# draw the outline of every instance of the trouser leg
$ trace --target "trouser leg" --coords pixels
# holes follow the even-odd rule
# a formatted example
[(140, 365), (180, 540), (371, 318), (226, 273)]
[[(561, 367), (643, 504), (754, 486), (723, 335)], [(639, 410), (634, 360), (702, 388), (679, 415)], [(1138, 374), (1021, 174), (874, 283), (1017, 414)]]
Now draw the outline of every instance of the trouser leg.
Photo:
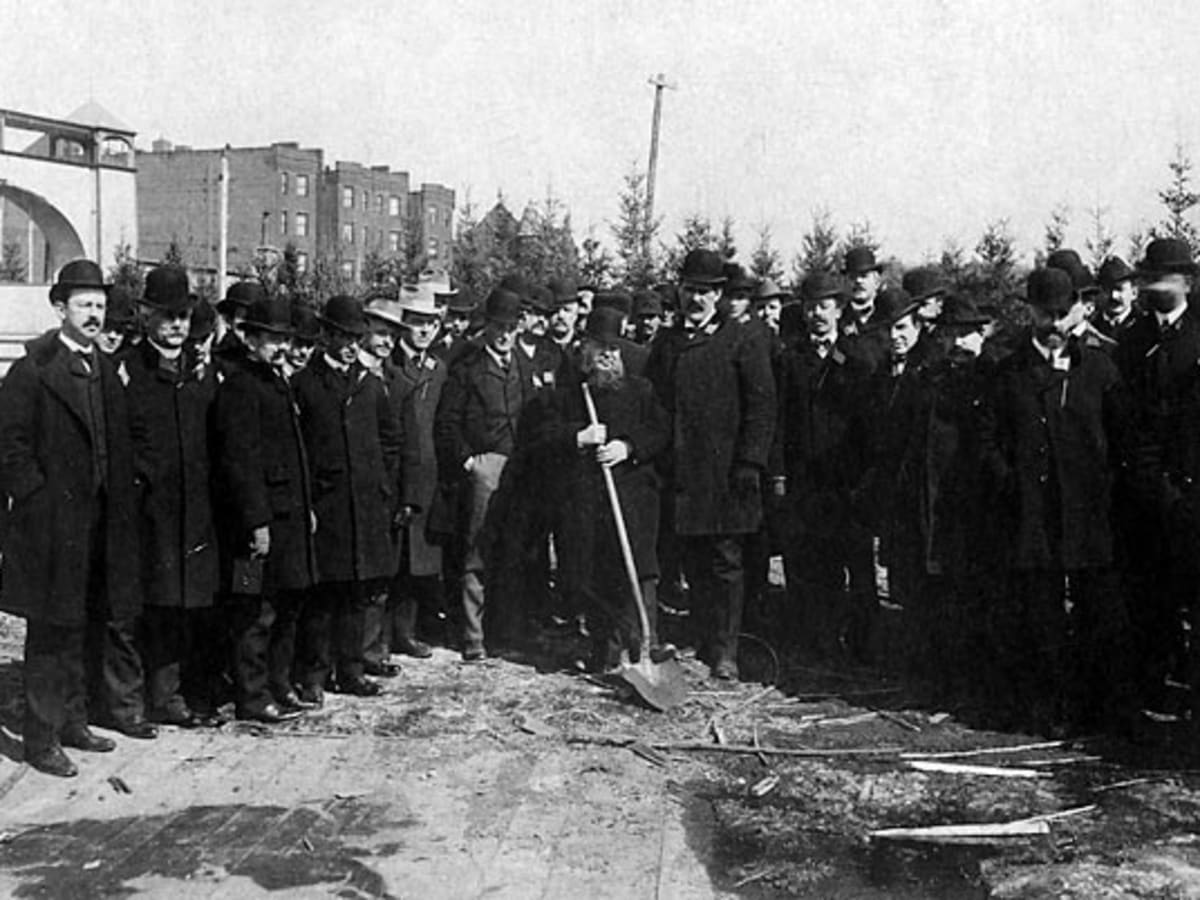
[(234, 599), (231, 618), (236, 708), (239, 715), (253, 715), (261, 712), (272, 699), (268, 687), (269, 672), (268, 657), (272, 627), (275, 620), (275, 611), (270, 598), (265, 596), (239, 596)]
[(698, 602), (693, 605), (693, 614), (701, 613), (703, 639), (709, 649), (709, 658), (714, 666), (726, 661), (736, 662), (738, 637), (741, 627), (744, 597), (744, 575), (741, 536), (735, 535), (683, 537), (682, 556), (685, 574)]
[(277, 699), (293, 691), (294, 674), (298, 626), (298, 622), (302, 614), (305, 596), (303, 591), (286, 591), (273, 596), (275, 618), (270, 631), (268, 650), (268, 688)]
[(141, 658), (137, 648), (138, 617), (123, 618), (100, 618), (88, 623), (86, 654), (90, 663), (89, 681), (90, 707), (94, 718), (99, 721), (124, 723), (142, 720), (145, 710), (144, 691), (145, 681)]
[(350, 681), (361, 679), (365, 674), (366, 622), (376, 613), (368, 611), (383, 605), (385, 596), (383, 584), (379, 582), (357, 583), (344, 584), (342, 594), (335, 611), (335, 625), (336, 671), (338, 680)]
[(183, 664), (187, 653), (187, 618), (189, 611), (184, 609), (147, 606), (143, 613), (141, 634), (146, 684), (146, 704), (152, 717), (187, 715), (187, 706), (182, 694)]
[(27, 756), (58, 744), (60, 734), (66, 726), (85, 725), (87, 720), (84, 680), (84, 656), (85, 628), (52, 625), (30, 620), (27, 624), (24, 653), (24, 677), (25, 711), (23, 737)]
[(362, 655), (364, 663), (376, 665), (387, 663), (390, 652), (390, 636), (388, 632), (388, 622), (389, 592), (385, 590), (379, 593), (378, 602), (370, 601), (363, 603), (363, 622)]
[(297, 681), (307, 688), (324, 688), (333, 671), (333, 635), (334, 611), (338, 596), (338, 585), (322, 584), (312, 588), (305, 598), (299, 619), (298, 661), (295, 668)]

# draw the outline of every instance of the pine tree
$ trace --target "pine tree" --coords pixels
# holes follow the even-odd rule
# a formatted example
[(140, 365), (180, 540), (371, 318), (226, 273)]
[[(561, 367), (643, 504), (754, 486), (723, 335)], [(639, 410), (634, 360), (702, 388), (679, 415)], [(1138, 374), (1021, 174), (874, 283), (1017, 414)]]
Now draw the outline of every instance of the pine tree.
[(581, 284), (589, 284), (604, 288), (609, 285), (614, 263), (611, 254), (594, 235), (593, 229), (589, 229), (588, 234), (581, 243), (579, 256), (578, 277)]
[(27, 275), (27, 271), (21, 246), (16, 240), (10, 240), (3, 243), (2, 252), (0, 252), (0, 282), (25, 282)]
[(185, 266), (184, 256), (177, 237), (173, 235), (164, 252), (161, 262), (164, 265)]
[(646, 196), (646, 177), (634, 164), (624, 177), (623, 188), (618, 199), (618, 219), (610, 225), (616, 245), (617, 268), (616, 275), (630, 289), (649, 288), (658, 280), (659, 268), (656, 257), (655, 246), (661, 220), (657, 218), (651, 220), (647, 217)]
[(1085, 248), (1089, 255), (1089, 264), (1093, 270), (1098, 270), (1105, 260), (1113, 254), (1116, 242), (1116, 237), (1107, 225), (1106, 218), (1109, 208), (1096, 205), (1089, 212), (1092, 227), (1091, 234), (1085, 239)]
[(134, 298), (141, 298), (144, 286), (144, 278), (140, 268), (132, 252), (131, 245), (127, 242), (121, 242), (114, 250), (114, 265), (109, 268), (109, 281), (115, 285), (123, 285)]
[(784, 274), (780, 253), (772, 245), (771, 227), (763, 223), (757, 230), (757, 243), (751, 256), (750, 269), (753, 276), (759, 279), (770, 279), (777, 282), (782, 280)]
[(1200, 233), (1188, 218), (1200, 200), (1200, 195), (1190, 189), (1192, 164), (1183, 144), (1177, 142), (1174, 157), (1168, 164), (1173, 178), (1169, 187), (1159, 192), (1159, 197), (1167, 212), (1167, 216), (1150, 231), (1153, 238), (1174, 238), (1186, 241), (1195, 256), (1200, 250)]
[(1050, 215), (1050, 220), (1046, 223), (1044, 233), (1044, 252), (1047, 257), (1054, 252), (1064, 247), (1066, 238), (1066, 232), (1070, 222), (1070, 208), (1064, 201), (1053, 208)]
[(736, 241), (734, 231), (735, 224), (732, 216), (726, 215), (721, 219), (721, 229), (716, 242), (716, 248), (724, 260), (731, 261), (735, 259), (737, 255)]
[(805, 277), (816, 272), (833, 272), (837, 267), (836, 251), (838, 240), (837, 232), (830, 210), (822, 207), (814, 210), (811, 215), (811, 224), (809, 229), (801, 238), (801, 249), (794, 258), (792, 268), (793, 287), (797, 289)]

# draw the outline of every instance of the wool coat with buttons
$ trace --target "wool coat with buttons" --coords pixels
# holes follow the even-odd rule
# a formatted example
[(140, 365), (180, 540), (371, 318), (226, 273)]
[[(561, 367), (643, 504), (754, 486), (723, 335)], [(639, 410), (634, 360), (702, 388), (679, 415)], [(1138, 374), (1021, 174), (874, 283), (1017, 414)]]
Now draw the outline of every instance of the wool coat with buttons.
[(1110, 566), (1113, 554), (1110, 508), (1114, 465), (1121, 465), (1128, 448), (1128, 408), (1120, 375), (1111, 359), (1102, 351), (1070, 344), (1070, 369), (1059, 371), (1043, 358), (1026, 334), (1013, 354), (999, 362), (981, 410), (981, 452), (998, 503), (987, 514), (1000, 516), (1005, 527), (997, 530), (1009, 536), (1009, 561), (1017, 569), (1078, 569)]

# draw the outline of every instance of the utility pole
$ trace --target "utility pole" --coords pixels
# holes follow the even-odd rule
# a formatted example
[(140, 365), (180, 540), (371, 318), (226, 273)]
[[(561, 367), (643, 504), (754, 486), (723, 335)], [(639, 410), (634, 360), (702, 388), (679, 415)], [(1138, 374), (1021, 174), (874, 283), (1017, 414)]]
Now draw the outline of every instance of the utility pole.
[(223, 299), (226, 288), (228, 245), (228, 211), (229, 189), (229, 169), (228, 152), (230, 148), (228, 143), (221, 152), (220, 163), (218, 220), (219, 232), (219, 242), (217, 268), (217, 294), (218, 300)]
[(655, 92), (652, 121), (648, 171), (646, 187), (645, 218), (645, 228), (643, 234), (644, 252), (649, 255), (650, 224), (653, 220), (655, 187), (663, 89), (677, 89), (675, 84), (667, 81), (663, 72), (649, 78), (648, 83), (654, 86)]

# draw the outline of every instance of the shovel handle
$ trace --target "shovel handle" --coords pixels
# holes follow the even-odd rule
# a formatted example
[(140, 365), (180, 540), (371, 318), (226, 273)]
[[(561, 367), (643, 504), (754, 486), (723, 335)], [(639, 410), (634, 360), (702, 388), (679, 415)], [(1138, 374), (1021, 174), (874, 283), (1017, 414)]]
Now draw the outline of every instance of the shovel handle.
[[(650, 629), (648, 615), (640, 587), (640, 584), (614, 478), (610, 468), (601, 465), (601, 470), (604, 480), (613, 517), (616, 524), (618, 539), (628, 580), (637, 607), (641, 632), (641, 659), (648, 659), (650, 640)], [(589, 386), (586, 381), (581, 383), (582, 391), (591, 425), (599, 424), (596, 408)]]

